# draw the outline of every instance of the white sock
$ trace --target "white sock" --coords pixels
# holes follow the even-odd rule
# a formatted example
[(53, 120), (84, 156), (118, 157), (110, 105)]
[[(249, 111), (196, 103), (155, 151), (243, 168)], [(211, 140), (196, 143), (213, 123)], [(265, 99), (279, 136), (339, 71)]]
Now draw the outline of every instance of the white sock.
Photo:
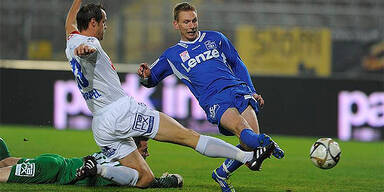
[(253, 152), (247, 152), (243, 151), (236, 147), (217, 138), (212, 137), (203, 135), (200, 135), (200, 137), (197, 145), (195, 149), (195, 150), (204, 155), (210, 157), (217, 157), (234, 159), (243, 163), (245, 163), (249, 161), (253, 158)]
[(109, 166), (97, 165), (97, 173), (104, 178), (112, 181), (120, 185), (136, 186), (137, 180), (138, 182), (139, 173), (134, 169), (124, 166)]

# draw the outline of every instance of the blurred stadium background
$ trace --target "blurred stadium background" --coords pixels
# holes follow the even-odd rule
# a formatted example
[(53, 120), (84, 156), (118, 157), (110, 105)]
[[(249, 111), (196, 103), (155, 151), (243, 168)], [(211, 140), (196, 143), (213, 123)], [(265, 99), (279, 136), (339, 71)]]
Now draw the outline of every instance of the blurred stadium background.
[[(197, 0), (190, 2), (198, 8), (200, 30), (217, 30), (223, 32), (235, 45), (251, 74), (256, 88), (264, 97), (266, 104), (259, 117), (262, 130), (270, 134), (338, 138), (342, 140), (376, 141), (384, 139), (384, 11), (384, 0), (224, 0)], [(65, 39), (64, 22), (72, 0), (0, 0), (0, 84), (0, 125), (22, 125), (51, 126), (57, 129), (76, 129), (85, 130), (90, 128), (90, 114), (77, 88), (65, 56)], [(175, 77), (169, 77), (159, 88), (147, 89), (140, 86), (135, 70), (140, 62), (152, 63), (166, 48), (176, 43), (180, 39), (177, 33), (172, 27), (172, 10), (175, 0), (103, 0), (108, 16), (108, 29), (102, 44), (117, 68), (123, 85), (128, 94), (145, 103), (176, 118), (186, 126), (201, 132), (216, 133), (217, 129), (206, 121), (202, 111), (185, 86), (181, 85)]]

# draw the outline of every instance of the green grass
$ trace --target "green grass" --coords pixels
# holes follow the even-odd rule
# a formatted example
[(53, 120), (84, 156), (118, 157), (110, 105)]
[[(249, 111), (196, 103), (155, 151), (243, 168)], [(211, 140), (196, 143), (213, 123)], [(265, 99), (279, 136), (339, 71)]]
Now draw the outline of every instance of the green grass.
[[(291, 137), (285, 136), (272, 136), (286, 152), (286, 157), (280, 161), (274, 158), (264, 161), (262, 172), (253, 172), (244, 167), (240, 168), (230, 179), (238, 192), (246, 192), (265, 191), (269, 192), (280, 191), (284, 192), (289, 191), (295, 192), (300, 191), (306, 192), (315, 191), (321, 192), (328, 191), (346, 191), (350, 192), (367, 191), (384, 191), (384, 142), (374, 142), (370, 143), (338, 141), (342, 150), (341, 160), (337, 166), (329, 170), (322, 170), (313, 166), (308, 157), (310, 145), (318, 138)], [(81, 157), (92, 153), (98, 150), (90, 131), (55, 130), (51, 127), (46, 128), (6, 126), (0, 126), (0, 135), (7, 143), (12, 155), (20, 157), (32, 157), (44, 153), (56, 153), (68, 157)], [(172, 144), (149, 141), (150, 158), (148, 156), (148, 163), (157, 177), (164, 172), (179, 173), (184, 177), (184, 187), (180, 189), (148, 189), (148, 191), (185, 191), (204, 192), (219, 191), (219, 187), (210, 177), (212, 170), (222, 163), (223, 159), (213, 159), (202, 156), (191, 149)], [(124, 187), (90, 187), (22, 184), (0, 184), (0, 191), (110, 191), (134, 191), (139, 189)], [(232, 144), (237, 144), (237, 139), (233, 137), (218, 137)]]

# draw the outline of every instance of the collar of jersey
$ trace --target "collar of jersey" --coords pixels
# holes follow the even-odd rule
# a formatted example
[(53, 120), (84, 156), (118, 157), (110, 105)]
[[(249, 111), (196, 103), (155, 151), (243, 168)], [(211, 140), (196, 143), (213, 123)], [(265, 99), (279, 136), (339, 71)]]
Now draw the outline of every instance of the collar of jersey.
[(199, 30), (198, 33), (199, 33), (197, 38), (193, 41), (186, 41), (180, 40), (179, 43), (190, 44), (192, 44), (199, 40), (201, 36), (201, 32)]

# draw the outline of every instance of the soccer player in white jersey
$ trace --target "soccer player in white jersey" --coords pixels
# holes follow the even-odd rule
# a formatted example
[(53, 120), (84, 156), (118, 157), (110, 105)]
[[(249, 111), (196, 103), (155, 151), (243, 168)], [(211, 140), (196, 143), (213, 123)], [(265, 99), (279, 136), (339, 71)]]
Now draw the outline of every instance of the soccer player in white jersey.
[[(141, 83), (147, 87), (153, 87), (169, 75), (174, 74), (188, 87), (199, 102), (200, 105), (205, 112), (209, 122), (217, 124), (220, 132), (225, 135), (236, 135), (240, 141), (239, 149), (252, 150), (274, 143), (275, 147), (273, 154), (278, 159), (283, 158), (284, 153), (272, 139), (268, 136), (260, 133), (257, 117), (259, 107), (263, 106), (264, 102), (263, 98), (256, 92), (246, 67), (231, 42), (222, 33), (215, 31), (198, 31), (198, 20), (196, 8), (185, 2), (176, 5), (174, 9), (174, 18), (173, 25), (175, 29), (179, 31), (181, 40), (175, 45), (167, 49), (150, 67), (145, 63), (141, 64), (138, 70), (138, 74), (141, 78)], [(232, 172), (239, 168), (243, 163), (228, 158), (221, 166), (213, 171), (212, 178), (221, 185), (222, 191), (234, 191), (234, 188), (227, 181)]]
[[(264, 159), (268, 157), (275, 147), (274, 145), (269, 145), (250, 152), (243, 151), (217, 138), (201, 135), (192, 130), (186, 128), (170, 117), (163, 113), (151, 109), (142, 104), (138, 103), (131, 97), (126, 95), (122, 88), (116, 71), (111, 61), (98, 42), (103, 39), (107, 18), (105, 10), (101, 6), (90, 4), (80, 7), (82, 0), (74, 0), (67, 17), (65, 26), (67, 39), (66, 55), (70, 63), (80, 91), (93, 115), (92, 126), (93, 135), (97, 145), (101, 148), (102, 152), (112, 161), (118, 161), (122, 165), (127, 167), (122, 174), (117, 171), (110, 171), (106, 168), (101, 168), (88, 160), (80, 173), (79, 177), (93, 173), (95, 169), (100, 174), (114, 180), (124, 174), (133, 179), (127, 180), (125, 184), (142, 188), (148, 187), (154, 179), (153, 173), (138, 151), (132, 137), (137, 136), (145, 136), (158, 141), (169, 142), (189, 147), (206, 156), (213, 157), (231, 158), (247, 164), (251, 170), (258, 170)], [(113, 176), (118, 173), (118, 177)]]

